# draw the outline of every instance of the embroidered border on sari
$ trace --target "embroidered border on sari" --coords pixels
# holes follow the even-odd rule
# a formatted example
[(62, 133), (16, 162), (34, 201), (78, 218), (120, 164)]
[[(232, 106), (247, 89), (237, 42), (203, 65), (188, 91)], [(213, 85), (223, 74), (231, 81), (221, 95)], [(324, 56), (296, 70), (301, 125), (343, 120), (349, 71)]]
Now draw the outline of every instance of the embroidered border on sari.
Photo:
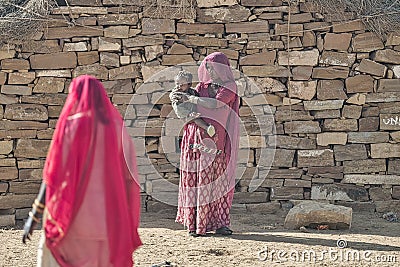
[(208, 148), (208, 147), (202, 144), (197, 144), (198, 143), (194, 144), (189, 144), (189, 148), (192, 149), (199, 149), (199, 150), (209, 154), (213, 154), (220, 155), (222, 152), (222, 150), (212, 148)]

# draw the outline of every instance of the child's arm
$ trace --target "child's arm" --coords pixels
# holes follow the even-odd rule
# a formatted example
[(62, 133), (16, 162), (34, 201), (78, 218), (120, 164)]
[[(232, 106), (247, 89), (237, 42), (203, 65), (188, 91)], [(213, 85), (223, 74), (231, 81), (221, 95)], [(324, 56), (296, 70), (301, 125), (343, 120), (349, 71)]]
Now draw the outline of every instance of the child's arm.
[(191, 112), (191, 110), (187, 109), (179, 100), (179, 99), (182, 94), (178, 92), (174, 92), (174, 91), (169, 94), (170, 98), (173, 109), (178, 118), (183, 119), (181, 118), (186, 118)]

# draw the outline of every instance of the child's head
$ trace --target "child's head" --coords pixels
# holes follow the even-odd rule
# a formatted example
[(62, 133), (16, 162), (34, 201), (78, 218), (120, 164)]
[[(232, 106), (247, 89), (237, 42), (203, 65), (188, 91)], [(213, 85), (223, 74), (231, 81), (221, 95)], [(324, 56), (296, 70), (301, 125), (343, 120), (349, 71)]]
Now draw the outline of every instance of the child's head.
[(183, 70), (184, 71), (179, 71), (177, 75), (175, 77), (175, 84), (179, 89), (179, 91), (186, 92), (192, 85), (192, 77), (193, 77), (191, 73), (187, 71)]

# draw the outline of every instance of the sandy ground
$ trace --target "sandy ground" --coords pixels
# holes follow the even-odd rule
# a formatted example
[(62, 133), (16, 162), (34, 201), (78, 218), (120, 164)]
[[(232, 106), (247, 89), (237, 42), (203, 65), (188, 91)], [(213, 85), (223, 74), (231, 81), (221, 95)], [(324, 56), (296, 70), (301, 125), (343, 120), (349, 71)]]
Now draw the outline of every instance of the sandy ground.
[[(285, 213), (270, 215), (232, 213), (232, 227), (234, 234), (228, 238), (211, 234), (204, 237), (193, 238), (188, 236), (182, 226), (174, 222), (174, 211), (164, 211), (156, 213), (142, 213), (142, 219), (140, 233), (144, 245), (134, 253), (135, 265), (140, 266), (267, 266), (394, 266), (400, 266), (400, 223), (390, 223), (373, 213), (354, 213), (352, 229), (344, 231), (334, 230), (311, 230), (307, 233), (299, 231), (288, 231), (283, 228)], [(1, 229), (0, 234), (0, 266), (35, 266), (37, 245), (41, 231), (35, 231), (32, 242), (26, 245), (21, 242), (21, 230), (15, 229)], [(347, 248), (337, 248), (337, 239), (347, 240)]]

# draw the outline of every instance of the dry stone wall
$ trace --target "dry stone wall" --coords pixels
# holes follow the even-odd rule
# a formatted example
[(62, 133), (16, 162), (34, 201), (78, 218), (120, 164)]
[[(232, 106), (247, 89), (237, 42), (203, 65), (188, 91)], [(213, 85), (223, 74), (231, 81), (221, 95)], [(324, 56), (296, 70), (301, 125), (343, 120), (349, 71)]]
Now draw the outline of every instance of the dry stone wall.
[[(174, 5), (175, 0), (163, 7), (145, 6), (152, 1), (71, 0), (70, 7), (54, 8), (47, 26), (28, 43), (3, 45), (0, 52), (0, 225), (11, 224), (26, 217), (39, 188), (43, 165), (57, 119), (66, 98), (69, 84), (73, 78), (83, 74), (92, 74), (103, 82), (112, 101), (131, 124), (146, 131), (129, 130), (135, 140), (143, 195), (159, 193), (171, 201), (176, 198), (176, 188), (169, 185), (178, 183), (179, 171), (170, 162), (179, 159), (179, 138), (164, 133), (173, 133), (178, 124), (175, 120), (165, 119), (172, 109), (165, 88), (171, 88), (171, 77), (160, 83), (146, 83), (153, 74), (177, 64), (199, 62), (210, 52), (221, 51), (227, 55), (233, 67), (256, 82), (262, 92), (253, 91), (251, 87), (240, 87), (241, 104), (240, 115), (250, 135), (247, 143), (241, 143), (239, 168), (243, 174), (236, 187), (235, 207), (254, 212), (273, 212), (288, 205), (288, 201), (308, 199), (326, 200), (354, 207), (382, 212), (400, 210), (400, 35), (391, 33), (385, 41), (368, 31), (360, 21), (343, 22), (331, 21), (322, 15), (308, 2), (300, 1), (290, 4), (281, 0), (198, 0), (193, 7)], [(166, 208), (161, 203), (148, 198), (143, 203), (150, 209)], [(260, 166), (261, 159), (266, 155), (271, 158), (272, 166)], [(267, 134), (260, 134), (260, 123), (270, 130)], [(253, 181), (259, 182), (256, 192), (251, 192)], [(154, 168), (148, 166), (149, 159)]]

